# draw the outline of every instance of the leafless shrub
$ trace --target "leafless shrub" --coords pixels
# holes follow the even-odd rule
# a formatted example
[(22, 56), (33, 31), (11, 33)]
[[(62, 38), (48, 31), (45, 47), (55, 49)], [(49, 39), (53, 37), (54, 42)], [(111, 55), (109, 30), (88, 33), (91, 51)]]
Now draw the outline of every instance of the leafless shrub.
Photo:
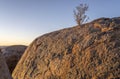
[(88, 16), (84, 13), (88, 10), (88, 5), (86, 4), (81, 4), (75, 8), (77, 9), (73, 11), (74, 13), (75, 20), (79, 26), (81, 25), (88, 20)]

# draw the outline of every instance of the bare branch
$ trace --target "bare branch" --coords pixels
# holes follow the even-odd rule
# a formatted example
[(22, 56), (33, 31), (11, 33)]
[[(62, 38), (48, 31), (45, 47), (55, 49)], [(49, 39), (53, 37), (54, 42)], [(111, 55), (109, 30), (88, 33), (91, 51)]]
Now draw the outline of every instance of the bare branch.
[(79, 26), (88, 20), (88, 16), (86, 15), (85, 14), (85, 13), (88, 9), (88, 5), (86, 4), (81, 4), (75, 8), (77, 9), (73, 11), (74, 13), (75, 20)]

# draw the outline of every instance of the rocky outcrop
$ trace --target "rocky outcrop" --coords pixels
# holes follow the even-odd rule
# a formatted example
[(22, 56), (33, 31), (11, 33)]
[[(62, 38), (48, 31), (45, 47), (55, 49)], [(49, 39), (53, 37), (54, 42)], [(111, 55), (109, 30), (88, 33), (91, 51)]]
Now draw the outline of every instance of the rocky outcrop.
[(7, 66), (4, 58), (2, 54), (1, 55), (1, 50), (0, 53), (0, 79), (12, 79), (12, 78), (9, 72), (8, 66)]
[(14, 46), (10, 46), (4, 47), (2, 49), (2, 53), (5, 58), (6, 62), (11, 73), (12, 73), (12, 72), (14, 69), (19, 60), (24, 52), (27, 46), (21, 45), (12, 45)]
[(119, 79), (120, 77), (120, 19), (119, 17), (117, 18), (111, 18), (113, 19), (106, 18), (102, 18), (98, 19), (86, 24), (84, 24), (80, 27), (81, 26), (76, 26), (74, 27), (61, 30), (46, 34), (35, 39), (27, 49), (20, 60), (15, 69), (12, 75), (14, 79)]

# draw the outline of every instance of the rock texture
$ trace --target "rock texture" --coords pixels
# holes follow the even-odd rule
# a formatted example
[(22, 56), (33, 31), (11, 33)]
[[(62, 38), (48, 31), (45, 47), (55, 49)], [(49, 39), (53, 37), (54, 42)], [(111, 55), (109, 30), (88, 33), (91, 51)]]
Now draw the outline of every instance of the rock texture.
[(2, 53), (5, 58), (6, 62), (11, 73), (12, 73), (12, 72), (14, 69), (19, 60), (24, 52), (27, 46), (21, 45), (12, 45), (14, 46), (10, 46), (4, 47), (2, 49)]
[(0, 79), (12, 79), (12, 78), (9, 72), (8, 66), (7, 66), (4, 58), (2, 54), (1, 55), (1, 50), (0, 53)]
[(19, 62), (16, 67), (12, 75), (14, 79), (119, 79), (120, 77), (120, 19), (119, 17), (117, 18), (110, 18), (112, 19), (106, 18), (101, 18), (88, 23), (81, 26), (77, 26), (49, 33), (35, 39), (27, 49)]

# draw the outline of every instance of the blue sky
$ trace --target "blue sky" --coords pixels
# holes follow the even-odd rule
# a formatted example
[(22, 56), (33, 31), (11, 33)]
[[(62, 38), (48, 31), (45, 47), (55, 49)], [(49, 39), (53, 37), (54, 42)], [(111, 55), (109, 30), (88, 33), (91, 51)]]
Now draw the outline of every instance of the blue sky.
[(119, 17), (120, 15), (120, 0), (0, 0), (0, 45), (5, 45), (20, 44), (24, 44), (28, 45), (29, 44), (37, 37), (49, 32), (54, 31), (59, 29), (71, 27), (76, 25), (73, 14), (73, 11), (77, 5), (78, 6), (81, 3), (87, 3), (89, 6), (89, 10), (87, 11), (87, 15), (88, 15), (90, 19), (88, 20), (90, 21), (97, 18), (102, 17)]

